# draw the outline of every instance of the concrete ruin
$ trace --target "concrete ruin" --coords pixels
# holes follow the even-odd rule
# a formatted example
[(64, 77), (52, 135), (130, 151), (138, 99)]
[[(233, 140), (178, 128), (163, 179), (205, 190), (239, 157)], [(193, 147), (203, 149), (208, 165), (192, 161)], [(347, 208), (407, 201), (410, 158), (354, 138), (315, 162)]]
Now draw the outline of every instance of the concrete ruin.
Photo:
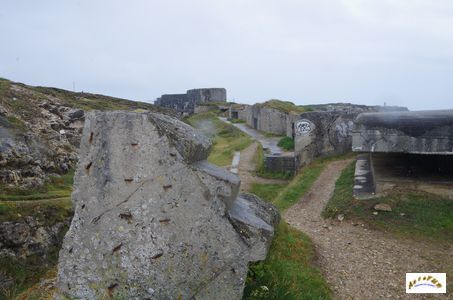
[(345, 153), (350, 151), (352, 142), (351, 132), (354, 120), (357, 114), (353, 114), (337, 112), (307, 112), (299, 115), (299, 119), (294, 124), (295, 156), (296, 165), (300, 167), (309, 163), (319, 156), (333, 155)]
[(187, 124), (168, 116), (156, 113), (90, 112), (86, 117), (72, 198), (75, 208), (75, 215), (60, 252), (58, 268), (57, 298), (101, 299), (106, 297), (132, 299), (241, 299), (249, 263), (264, 260), (274, 234), (274, 227), (279, 223), (279, 213), (275, 207), (250, 194), (239, 194), (240, 179), (235, 175), (206, 162), (210, 149), (210, 142)]
[(360, 113), (374, 111), (407, 111), (406, 107), (384, 106), (368, 106), (339, 103), (321, 106), (318, 107), (325, 110), (300, 113), (289, 113), (287, 118), (286, 135), (293, 138), (295, 143), (295, 164), (297, 169), (313, 161), (316, 157), (343, 154), (351, 151), (352, 143), (352, 133), (354, 121)]
[(353, 151), (363, 153), (356, 169), (354, 193), (357, 198), (366, 198), (377, 194), (381, 194), (399, 187), (408, 187), (435, 193), (453, 198), (453, 110), (430, 111), (363, 113), (357, 117), (353, 131), (353, 142), (352, 147)]
[(278, 135), (284, 136), (286, 133), (287, 119), (288, 113), (274, 108), (268, 107), (264, 104), (256, 104), (246, 108), (246, 123), (251, 127), (257, 130)]
[(250, 111), (250, 105), (242, 104), (231, 104), (228, 111), (228, 119), (233, 120), (240, 120), (245, 122), (247, 121), (247, 117)]
[(155, 100), (154, 104), (156, 105), (168, 108), (173, 109), (182, 115), (190, 115), (194, 113), (196, 105), (201, 103), (222, 102), (226, 102), (227, 96), (226, 89), (222, 88), (203, 88), (199, 89), (195, 89), (189, 90), (184, 94), (165, 94)]

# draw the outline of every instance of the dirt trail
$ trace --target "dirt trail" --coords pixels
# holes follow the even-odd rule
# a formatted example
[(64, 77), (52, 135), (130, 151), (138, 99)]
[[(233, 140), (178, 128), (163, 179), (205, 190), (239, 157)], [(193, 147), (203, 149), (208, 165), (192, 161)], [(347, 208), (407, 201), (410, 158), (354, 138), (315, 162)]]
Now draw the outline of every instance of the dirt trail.
[[(453, 259), (453, 246), (441, 246), (404, 239), (398, 239), (385, 232), (372, 230), (361, 224), (356, 224), (349, 221), (325, 220), (320, 215), (324, 207), (333, 193), (336, 181), (343, 169), (349, 164), (351, 160), (334, 161), (327, 166), (305, 197), (297, 204), (287, 210), (284, 217), (289, 224), (309, 235), (315, 244), (319, 264), (324, 275), (331, 287), (335, 298), (342, 299), (422, 299), (423, 296), (414, 297), (415, 294), (405, 294), (405, 272), (443, 272), (447, 269), (451, 270)], [(433, 298), (446, 299), (453, 299), (453, 294), (437, 294)]]
[(251, 183), (274, 184), (284, 184), (288, 182), (287, 180), (273, 179), (267, 179), (259, 177), (255, 175), (256, 162), (254, 158), (257, 154), (259, 145), (258, 142), (253, 142), (252, 144), (241, 152), (240, 160), (239, 165), (239, 175), (241, 179), (241, 191), (249, 191)]

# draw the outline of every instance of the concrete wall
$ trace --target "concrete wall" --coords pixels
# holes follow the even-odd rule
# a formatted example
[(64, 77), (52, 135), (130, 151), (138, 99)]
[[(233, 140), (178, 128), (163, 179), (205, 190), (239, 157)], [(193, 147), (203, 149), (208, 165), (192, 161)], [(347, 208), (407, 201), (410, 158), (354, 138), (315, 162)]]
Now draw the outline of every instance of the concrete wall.
[(260, 104), (255, 104), (248, 109), (247, 113), (247, 117), (246, 121), (249, 126), (258, 130), (279, 135), (285, 135), (287, 131), (287, 116), (288, 114), (279, 110), (263, 106)]
[(173, 109), (182, 114), (193, 114), (195, 109), (195, 105), (199, 103), (216, 102), (226, 102), (226, 89), (222, 88), (205, 88), (201, 89), (195, 89), (189, 90), (184, 94), (170, 94), (162, 95), (160, 98), (156, 99), (155, 104), (161, 106)]
[(453, 110), (437, 110), (435, 111), (395, 112), (377, 113), (367, 113), (361, 114), (357, 117), (356, 124), (353, 135), (353, 150), (359, 152), (396, 152), (418, 154), (434, 154), (453, 155)]
[(207, 105), (195, 105), (194, 112), (195, 114), (204, 113), (211, 111), (215, 111), (219, 109), (218, 108), (217, 106)]
[(299, 115), (299, 119), (295, 123), (295, 153), (296, 167), (298, 168), (307, 164), (317, 157), (321, 156), (345, 153), (351, 151), (352, 141), (352, 135), (353, 121), (357, 115), (356, 113), (331, 112), (307, 112)]
[(230, 119), (237, 119), (245, 121), (247, 121), (247, 117), (249, 112), (249, 105), (234, 105), (236, 104), (229, 106), (228, 117)]
[(194, 103), (215, 102), (226, 102), (226, 89), (222, 88), (204, 88), (202, 89), (196, 89), (188, 90), (187, 93), (187, 97), (189, 101)]
[(156, 103), (154, 104), (175, 110), (182, 113), (183, 112), (193, 110), (194, 107), (192, 103), (188, 102), (188, 99), (186, 94), (164, 94), (154, 102)]
[(295, 161), (294, 156), (290, 156), (272, 155), (266, 154), (264, 157), (264, 166), (266, 170), (277, 172), (282, 172), (284, 173), (288, 172), (293, 174), (295, 171)]

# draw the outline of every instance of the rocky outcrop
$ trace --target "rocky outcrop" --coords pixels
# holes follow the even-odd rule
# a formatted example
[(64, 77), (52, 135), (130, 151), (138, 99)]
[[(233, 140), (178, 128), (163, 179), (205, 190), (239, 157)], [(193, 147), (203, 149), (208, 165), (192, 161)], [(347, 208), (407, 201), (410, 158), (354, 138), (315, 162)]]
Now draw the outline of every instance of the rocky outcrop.
[[(48, 174), (61, 174), (67, 172), (77, 161), (75, 150), (78, 145), (84, 120), (84, 111), (65, 106), (49, 99), (48, 101), (42, 100), (35, 107), (30, 102), (30, 115), (22, 115), (23, 111), (16, 111), (11, 108), (7, 108), (8, 102), (0, 103), (0, 183), (17, 187), (30, 188), (41, 186)], [(27, 94), (27, 90), (20, 86), (13, 86), (11, 87), (12, 95)], [(16, 98), (13, 102), (21, 101)]]
[(173, 118), (155, 113), (96, 112), (87, 114), (80, 153), (81, 158), (76, 172), (73, 199), (75, 207), (75, 215), (60, 252), (58, 278), (58, 295), (87, 299), (97, 299), (106, 296), (131, 299), (241, 299), (249, 262), (263, 260), (270, 245), (279, 216), (277, 209), (252, 195), (238, 195), (240, 181), (238, 177), (205, 161), (209, 153), (210, 143), (191, 127)]
[[(4, 222), (0, 223), (0, 259), (3, 263), (7, 262), (12, 265), (28, 265), (28, 267), (34, 266), (38, 269), (46, 265), (53, 260), (62, 243), (64, 235), (71, 221), (71, 217), (48, 224), (34, 216), (26, 216), (21, 220)], [(4, 269), (0, 268), (0, 299), (3, 291), (7, 290), (14, 286), (16, 281), (24, 279), (15, 278)]]
[(75, 93), (53, 88), (33, 87), (0, 78), (0, 185), (4, 185), (10, 188), (20, 188), (29, 189), (41, 186), (48, 177), (66, 173), (70, 168), (75, 167), (78, 159), (76, 152), (80, 141), (84, 120), (85, 111), (92, 109), (106, 110), (113, 109), (137, 109), (158, 110), (154, 105), (124, 100), (106, 96), (84, 93)]
[(42, 256), (47, 255), (52, 247), (59, 247), (62, 241), (62, 233), (64, 234), (65, 230), (65, 226), (69, 226), (71, 219), (70, 217), (65, 220), (67, 221), (57, 222), (51, 225), (46, 225), (41, 221), (32, 216), (26, 216), (23, 220), (0, 223), (0, 257), (9, 256), (16, 258), (25, 258), (33, 255)]

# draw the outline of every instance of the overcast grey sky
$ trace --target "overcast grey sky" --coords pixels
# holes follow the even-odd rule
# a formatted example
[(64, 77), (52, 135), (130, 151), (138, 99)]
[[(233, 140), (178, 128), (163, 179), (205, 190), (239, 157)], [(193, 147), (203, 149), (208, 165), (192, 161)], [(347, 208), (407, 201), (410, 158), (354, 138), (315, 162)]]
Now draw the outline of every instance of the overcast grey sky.
[(271, 98), (289, 100), (299, 104), (335, 102), (404, 105), (412, 109), (453, 108), (453, 0), (331, 0), (273, 0), (133, 0), (125, 1), (103, 0), (0, 0), (0, 77), (35, 85), (53, 86), (71, 90), (74, 82), (78, 91), (86, 91), (151, 102), (162, 93), (182, 93), (191, 88), (204, 87), (227, 87), (229, 100), (245, 103), (261, 102)]

